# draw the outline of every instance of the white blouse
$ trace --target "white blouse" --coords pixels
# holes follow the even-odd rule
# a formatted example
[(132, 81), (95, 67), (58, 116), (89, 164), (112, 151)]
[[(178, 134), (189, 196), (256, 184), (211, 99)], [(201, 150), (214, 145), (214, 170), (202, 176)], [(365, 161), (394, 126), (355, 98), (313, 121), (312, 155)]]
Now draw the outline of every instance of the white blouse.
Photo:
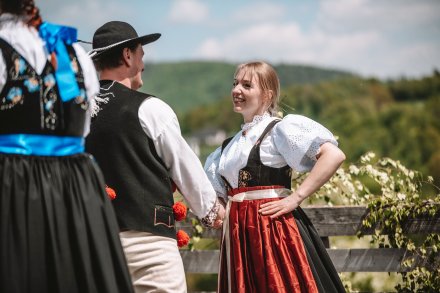
[[(29, 26), (23, 22), (21, 18), (4, 12), (0, 17), (0, 37), (10, 44), (35, 70), (37, 74), (41, 74), (50, 56), (47, 51), (43, 41), (39, 36), (38, 31), (34, 28)], [(85, 51), (79, 44), (75, 43), (73, 46), (84, 75), (84, 80), (87, 96), (90, 103), (99, 91), (99, 84), (96, 71), (92, 61)], [(5, 84), (7, 76), (6, 65), (2, 52), (0, 50), (0, 92)], [(85, 125), (85, 134), (89, 133), (90, 115), (88, 112)], [(89, 106), (89, 111), (92, 109)]]
[[(278, 122), (261, 143), (260, 148), (260, 155), (262, 163), (267, 166), (278, 168), (288, 165), (294, 170), (298, 172), (306, 172), (312, 169), (316, 161), (316, 157), (319, 153), (320, 147), (324, 142), (330, 142), (337, 146), (337, 142), (332, 133), (322, 125), (306, 117), (299, 115), (288, 115)], [(236, 134), (221, 154), (221, 147), (217, 148), (207, 159), (205, 165), (205, 170), (218, 196), (226, 197), (226, 188), (221, 176), (225, 178), (233, 188), (238, 188), (238, 180), (239, 170), (246, 166), (249, 154), (252, 148), (268, 124), (277, 118), (266, 113), (261, 116), (255, 116), (252, 122), (242, 125), (242, 130)]]

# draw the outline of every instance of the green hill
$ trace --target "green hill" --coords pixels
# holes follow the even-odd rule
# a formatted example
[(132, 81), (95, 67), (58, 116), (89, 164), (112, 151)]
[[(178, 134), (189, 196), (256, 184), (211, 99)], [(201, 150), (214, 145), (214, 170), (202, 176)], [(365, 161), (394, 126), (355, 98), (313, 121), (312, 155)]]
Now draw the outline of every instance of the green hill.
[[(144, 85), (141, 90), (159, 97), (171, 105), (171, 106), (178, 114), (182, 114), (195, 107), (212, 103), (230, 94), (231, 86), (236, 64), (220, 62), (193, 62), (160, 63), (146, 64), (143, 75)], [(280, 64), (275, 66), (282, 86), (294, 84), (305, 84), (337, 79), (341, 77), (351, 76), (351, 73), (337, 70), (325, 69), (309, 66)]]

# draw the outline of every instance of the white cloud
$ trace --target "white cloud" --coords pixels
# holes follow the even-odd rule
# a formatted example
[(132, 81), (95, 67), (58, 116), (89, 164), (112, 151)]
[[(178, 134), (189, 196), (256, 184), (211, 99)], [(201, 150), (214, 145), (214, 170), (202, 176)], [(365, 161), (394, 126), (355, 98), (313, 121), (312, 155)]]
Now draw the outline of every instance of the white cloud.
[(169, 20), (174, 23), (199, 23), (207, 19), (209, 15), (209, 10), (206, 4), (198, 0), (175, 0), (172, 5), (169, 15)]
[(323, 0), (320, 4), (317, 20), (317, 25), (327, 30), (336, 31), (344, 30), (345, 31), (352, 31), (374, 27), (381, 30), (400, 30), (405, 27), (411, 30), (415, 27), (420, 26), (440, 25), (440, 1), (434, 1), (393, 0), (383, 1), (361, 0)]
[[(104, 5), (98, 1), (90, 1), (84, 0), (67, 2), (63, 5), (52, 3), (55, 0), (46, 0), (49, 2), (43, 1), (37, 6), (40, 7), (43, 19), (52, 22), (76, 27), (78, 29), (79, 37), (82, 38), (91, 39), (95, 30), (106, 22), (112, 20), (118, 20), (129, 19), (132, 14), (131, 8), (118, 1), (112, 1), (108, 0)], [(115, 15), (117, 11), (118, 18), (113, 18)]]
[(257, 22), (266, 21), (270, 19), (276, 20), (280, 19), (284, 16), (286, 12), (286, 8), (283, 4), (272, 2), (256, 2), (251, 5), (245, 8), (241, 7), (240, 9), (235, 10), (229, 18), (228, 16), (228, 22), (236, 23), (251, 22)]
[(233, 61), (241, 61), (251, 59), (263, 59), (272, 62), (286, 62), (316, 64), (345, 68), (357, 71), (355, 65), (358, 60), (363, 58), (373, 46), (377, 44), (380, 40), (379, 36), (373, 32), (355, 34), (337, 35), (328, 35), (319, 31), (304, 33), (297, 24), (293, 23), (281, 24), (266, 24), (251, 26), (226, 37), (222, 39), (210, 38), (203, 43), (196, 52), (195, 55), (207, 59), (225, 59)]
[(279, 19), (254, 21), (248, 25), (243, 25), (225, 37), (211, 37), (203, 42), (195, 52), (194, 58), (217, 59), (239, 62), (251, 59), (262, 59), (273, 63), (284, 62), (308, 64), (345, 69), (364, 75), (375, 76), (383, 78), (403, 75), (416, 76), (430, 73), (434, 67), (440, 68), (440, 60), (437, 56), (440, 48), (440, 40), (427, 40), (419, 35), (425, 32), (427, 37), (435, 33), (435, 23), (440, 23), (440, 2), (399, 0), (393, 0), (380, 2), (368, 0), (322, 0), (316, 13), (316, 21), (306, 27), (294, 22), (283, 22)]
[(414, 44), (397, 51), (398, 52), (389, 52), (388, 58), (381, 59), (383, 67), (382, 71), (384, 76), (412, 76), (416, 75), (419, 76), (431, 74), (434, 69), (440, 69), (440, 60), (439, 55), (440, 49), (440, 45), (435, 45), (427, 43), (422, 44)]

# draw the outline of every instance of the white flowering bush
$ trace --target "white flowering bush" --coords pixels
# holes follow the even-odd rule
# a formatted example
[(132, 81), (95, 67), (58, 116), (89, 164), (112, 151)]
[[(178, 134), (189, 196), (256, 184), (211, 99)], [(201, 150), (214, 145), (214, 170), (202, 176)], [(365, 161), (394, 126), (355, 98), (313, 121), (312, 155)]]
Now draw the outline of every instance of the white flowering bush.
[[(376, 158), (375, 153), (369, 152), (360, 158), (359, 163), (339, 168), (335, 175), (318, 191), (308, 199), (309, 204), (323, 201), (328, 205), (366, 205), (369, 209), (369, 213), (363, 221), (364, 230), (374, 230), (371, 241), (381, 247), (403, 248), (412, 253), (413, 257), (407, 257), (401, 262), (406, 271), (401, 273), (402, 281), (394, 288), (399, 292), (440, 292), (440, 265), (435, 257), (440, 252), (440, 235), (435, 233), (413, 236), (404, 234), (403, 228), (406, 222), (412, 218), (426, 217), (431, 218), (440, 213), (440, 195), (439, 190), (433, 183), (432, 177), (425, 178), (418, 172), (407, 168), (398, 161), (387, 158)], [(204, 229), (196, 219), (192, 219), (193, 231), (189, 249), (199, 248)], [(292, 181), (292, 189), (297, 188), (308, 174), (293, 174)], [(433, 187), (435, 195), (428, 197), (422, 194), (422, 188), (425, 184)], [(351, 284), (349, 280), (344, 280), (345, 287), (349, 292)], [(211, 240), (210, 247), (214, 241), (218, 246), (218, 240)], [(357, 237), (363, 237), (362, 231)], [(419, 262), (415, 263), (417, 257)]]
[[(431, 218), (440, 213), (440, 197), (439, 190), (433, 183), (432, 177), (425, 178), (418, 172), (407, 168), (398, 161), (387, 158), (381, 158), (377, 159), (374, 153), (370, 152), (362, 156), (358, 164), (352, 164), (345, 168), (340, 168), (330, 181), (319, 190), (311, 201), (324, 200), (327, 204), (366, 205), (369, 209), (369, 213), (363, 221), (363, 227), (367, 230), (373, 229), (372, 242), (377, 244), (381, 247), (403, 248), (412, 253), (413, 257), (407, 257), (401, 262), (406, 271), (402, 273), (402, 282), (395, 287), (398, 292), (440, 292), (440, 265), (434, 257), (438, 255), (440, 248), (440, 235), (435, 233), (414, 236), (404, 234), (403, 227), (409, 219), (424, 217)], [(422, 195), (422, 189), (424, 185), (429, 185), (434, 188), (436, 195), (429, 198)], [(295, 185), (293, 189), (300, 184), (306, 175), (297, 175), (293, 181)], [(357, 236), (362, 237), (362, 231)]]

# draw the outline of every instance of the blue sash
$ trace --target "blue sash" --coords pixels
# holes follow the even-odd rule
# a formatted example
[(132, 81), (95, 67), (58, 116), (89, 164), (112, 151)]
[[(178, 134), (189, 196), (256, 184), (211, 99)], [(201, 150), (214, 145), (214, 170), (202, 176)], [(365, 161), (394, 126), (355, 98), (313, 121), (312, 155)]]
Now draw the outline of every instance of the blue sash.
[(68, 53), (65, 44), (70, 45), (77, 41), (77, 30), (71, 27), (61, 26), (44, 22), (39, 26), (39, 35), (44, 40), (49, 53), (55, 52), (57, 59), (57, 67), (55, 72), (55, 76), (62, 101), (66, 102), (80, 95), (79, 87), (76, 81), (75, 73), (73, 71)]
[(16, 154), (23, 155), (48, 156), (66, 156), (85, 152), (84, 151), (84, 137), (59, 136), (26, 134), (8, 134), (4, 135), (0, 135), (0, 153)]

